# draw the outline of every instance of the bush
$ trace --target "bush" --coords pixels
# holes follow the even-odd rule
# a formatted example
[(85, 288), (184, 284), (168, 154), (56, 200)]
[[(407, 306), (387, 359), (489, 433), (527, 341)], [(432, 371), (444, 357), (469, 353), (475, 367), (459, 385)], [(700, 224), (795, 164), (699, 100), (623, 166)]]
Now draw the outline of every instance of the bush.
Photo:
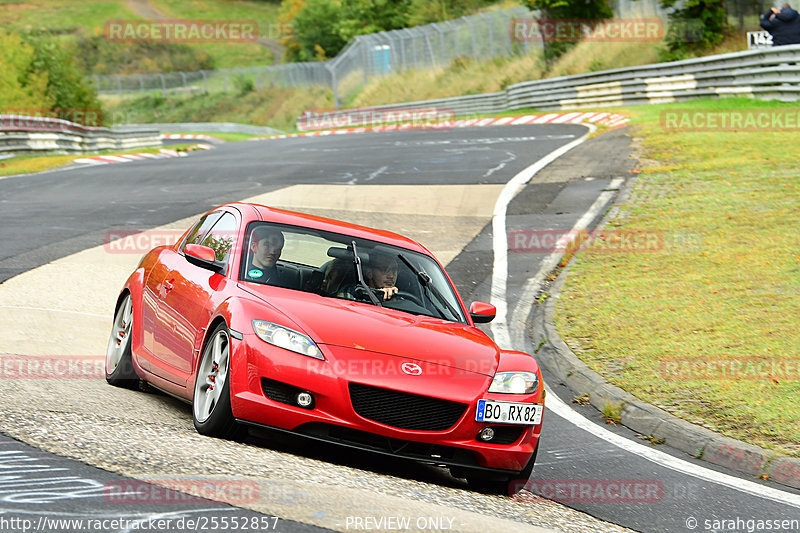
[(102, 35), (87, 36), (82, 34), (77, 37), (77, 56), (80, 68), (85, 75), (128, 74), (144, 74), (185, 71), (212, 70), (216, 67), (213, 57), (206, 53), (182, 43), (140, 43), (136, 42), (116, 43), (108, 42)]
[(238, 94), (242, 96), (251, 92), (255, 91), (255, 84), (254, 80), (250, 77), (244, 74), (237, 74), (233, 80), (233, 84), (236, 89)]
[(0, 71), (0, 110), (33, 114), (59, 116), (66, 110), (71, 111), (63, 118), (96, 126), (100, 105), (93, 87), (87, 83), (76, 64), (74, 51), (47, 34), (30, 33), (22, 35), (0, 31), (0, 63), (3, 67)]
[(95, 93), (94, 88), (89, 85), (79, 69), (75, 57), (75, 52), (69, 47), (64, 46), (63, 43), (46, 34), (27, 34), (23, 39), (34, 51), (34, 56), (29, 68), (34, 72), (47, 73), (47, 84), (46, 93), (53, 109), (99, 109), (100, 105)]
[[(674, 9), (669, 15), (669, 29), (666, 36), (667, 50), (661, 57), (665, 60), (675, 60), (685, 58), (719, 44), (723, 39), (727, 24), (727, 16), (723, 0), (683, 0), (679, 8)], [(660, 0), (661, 7), (673, 9), (679, 0)]]

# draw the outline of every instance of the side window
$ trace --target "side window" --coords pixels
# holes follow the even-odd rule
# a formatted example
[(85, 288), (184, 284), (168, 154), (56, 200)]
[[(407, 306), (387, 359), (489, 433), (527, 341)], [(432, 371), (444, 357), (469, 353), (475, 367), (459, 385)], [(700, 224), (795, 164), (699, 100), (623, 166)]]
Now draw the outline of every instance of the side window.
[(185, 242), (181, 247), (182, 252), (187, 244), (199, 244), (204, 236), (219, 218), (222, 214), (222, 212), (218, 211), (206, 215), (202, 217), (190, 232)]
[(234, 243), (237, 227), (237, 222), (235, 217), (231, 213), (225, 212), (213, 227), (206, 235), (200, 244), (212, 248), (216, 254), (216, 260), (219, 262), (227, 262), (229, 258)]

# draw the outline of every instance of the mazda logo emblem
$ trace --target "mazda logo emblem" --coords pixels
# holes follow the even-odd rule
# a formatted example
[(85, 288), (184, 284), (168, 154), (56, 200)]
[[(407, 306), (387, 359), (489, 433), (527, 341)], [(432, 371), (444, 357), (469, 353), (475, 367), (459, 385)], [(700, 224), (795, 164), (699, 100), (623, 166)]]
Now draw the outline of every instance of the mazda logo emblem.
[(422, 374), (422, 369), (418, 364), (406, 362), (401, 365), (401, 369), (404, 373), (415, 376)]

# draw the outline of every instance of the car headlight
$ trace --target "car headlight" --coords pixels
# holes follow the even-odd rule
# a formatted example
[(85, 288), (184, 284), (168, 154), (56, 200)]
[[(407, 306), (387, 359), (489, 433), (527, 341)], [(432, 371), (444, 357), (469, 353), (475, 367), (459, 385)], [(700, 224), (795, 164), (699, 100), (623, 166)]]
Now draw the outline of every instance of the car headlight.
[(488, 390), (491, 393), (526, 394), (534, 393), (538, 387), (538, 376), (532, 372), (500, 372), (496, 373)]
[(254, 331), (258, 337), (269, 344), (307, 356), (322, 360), (325, 360), (324, 356), (312, 339), (305, 335), (296, 331), (274, 323), (262, 320), (253, 320), (252, 323)]

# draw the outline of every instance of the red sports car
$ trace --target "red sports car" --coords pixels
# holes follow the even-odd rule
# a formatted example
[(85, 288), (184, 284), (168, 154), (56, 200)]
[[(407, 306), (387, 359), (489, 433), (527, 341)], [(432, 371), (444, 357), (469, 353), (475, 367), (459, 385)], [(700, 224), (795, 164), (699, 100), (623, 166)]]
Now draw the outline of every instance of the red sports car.
[(532, 471), (540, 433), (545, 396), (539, 367), (532, 355), (499, 349), (490, 338), (473, 324), (492, 321), (496, 310), (488, 303), (475, 302), (467, 309), (439, 262), (421, 244), (396, 234), (314, 216), (236, 202), (219, 207), (201, 217), (175, 245), (157, 247), (145, 255), (120, 292), (107, 353), (106, 380), (116, 386), (136, 386), (140, 379), (163, 391), (192, 403), (195, 429), (205, 435), (226, 437), (247, 426), (266, 427), (343, 445), (449, 467), (453, 474), (480, 488), (505, 486), (512, 479), (527, 479)]

